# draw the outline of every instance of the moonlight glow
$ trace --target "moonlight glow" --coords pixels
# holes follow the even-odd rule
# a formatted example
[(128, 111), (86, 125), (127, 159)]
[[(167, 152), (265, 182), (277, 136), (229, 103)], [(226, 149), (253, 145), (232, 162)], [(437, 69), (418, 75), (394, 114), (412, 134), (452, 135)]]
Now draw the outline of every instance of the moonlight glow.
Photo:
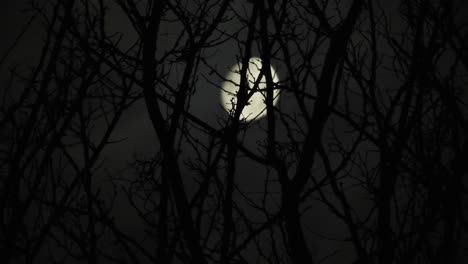
[[(237, 90), (238, 92), (241, 78), (240, 73), (242, 66), (238, 64), (231, 68), (226, 77), (226, 81), (222, 83), (221, 98), (221, 102), (224, 108), (227, 112), (234, 110), (237, 105)], [(259, 91), (254, 92), (248, 101), (248, 104), (243, 109), (241, 117), (248, 121), (266, 116), (266, 106), (265, 102), (266, 98), (266, 82), (265, 77), (262, 77), (258, 86)], [(249, 87), (249, 94), (260, 74), (262, 65), (260, 57), (252, 57), (249, 61), (247, 72), (247, 79)], [(279, 79), (277, 74), (273, 67), (270, 68), (274, 83), (278, 83)], [(277, 103), (279, 95), (279, 90), (275, 89), (273, 94), (274, 98), (273, 102), (274, 106)]]

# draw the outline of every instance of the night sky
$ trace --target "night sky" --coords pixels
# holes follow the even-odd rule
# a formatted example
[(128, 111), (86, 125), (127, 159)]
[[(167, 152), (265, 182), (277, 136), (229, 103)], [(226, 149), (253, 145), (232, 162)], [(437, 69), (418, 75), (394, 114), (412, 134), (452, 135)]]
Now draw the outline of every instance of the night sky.
[[(237, 255), (223, 261), (220, 248), (223, 229), (223, 196), (226, 192), (230, 147), (236, 149), (232, 217), (237, 225), (230, 246), (231, 251), (257, 228), (288, 206), (283, 199), (285, 190), (278, 168), (280, 163), (287, 164), (286, 174), (291, 182), (303, 162), (311, 164), (306, 184), (298, 187), (299, 197), (307, 195), (298, 207), (304, 239), (314, 263), (431, 263), (465, 263), (467, 259), (466, 168), (460, 164), (464, 153), (468, 153), (468, 95), (466, 91), (468, 62), (467, 21), (464, 15), (468, 10), (467, 1), (455, 1), (451, 10), (455, 28), (445, 36), (434, 36), (442, 43), (429, 62), (438, 61), (434, 67), (426, 67), (429, 49), (422, 55), (414, 51), (410, 37), (400, 44), (409, 54), (399, 51), (390, 41), (414, 34), (403, 15), (407, 11), (395, 1), (374, 1), (376, 20), (378, 31), (375, 48), (378, 52), (374, 98), (364, 96), (357, 75), (370, 76), (372, 53), (368, 1), (363, 1), (363, 10), (348, 38), (343, 53), (328, 55), (331, 39), (346, 31), (341, 22), (355, 1), (330, 1), (325, 18), (338, 31), (326, 34), (326, 29), (310, 29), (321, 19), (305, 12), (308, 1), (293, 1), (297, 6), (288, 6), (285, 34), (280, 37), (273, 33), (272, 13), (268, 16), (267, 33), (271, 44), (270, 65), (278, 71), (280, 95), (274, 118), (276, 122), (274, 151), (280, 155), (279, 161), (268, 163), (269, 121), (266, 117), (247, 122), (233, 120), (220, 104), (221, 85), (229, 71), (245, 57), (250, 18), (255, 1), (232, 1), (222, 20), (208, 40), (217, 43), (197, 51), (185, 107), (172, 144), (188, 201), (199, 194), (203, 180), (209, 178), (211, 183), (198, 229), (207, 263), (299, 263), (291, 255), (291, 241), (283, 215), (273, 227), (262, 232)], [(112, 54), (121, 59), (119, 67), (130, 74), (122, 82), (124, 76), (104, 62), (98, 70), (89, 95), (81, 104), (82, 109), (97, 108), (90, 116), (87, 138), (98, 143), (115, 112), (105, 110), (120, 99), (116, 94), (129, 82), (133, 85), (127, 96), (136, 98), (124, 109), (109, 138), (96, 163), (89, 172), (95, 201), (86, 195), (86, 181), (76, 188), (65, 209), (47, 203), (48, 197), (60, 196), (72, 181), (76, 168), (86, 167), (82, 154), (97, 149), (92, 143), (85, 147), (76, 134), (81, 121), (78, 113), (58, 141), (64, 145), (47, 158), (47, 169), (36, 192), (46, 198), (37, 197), (20, 221), (24, 223), (14, 240), (7, 236), (11, 215), (31, 191), (37, 164), (26, 159), (37, 145), (38, 152), (33, 160), (41, 160), (53, 140), (46, 136), (42, 143), (33, 140), (47, 130), (39, 120), (34, 127), (18, 168), (13, 171), (14, 153), (21, 153), (19, 141), (35, 100), (46, 109), (52, 101), (36, 99), (35, 92), (14, 111), (12, 120), (5, 118), (26, 86), (19, 76), (30, 76), (40, 56), (45, 39), (44, 24), (48, 16), (37, 15), (16, 45), (15, 40), (30, 19), (29, 1), (5, 0), (0, 5), (0, 59), (0, 84), (3, 98), (0, 116), (2, 121), (1, 191), (13, 188), (7, 179), (16, 177), (12, 172), (23, 171), (24, 193), (18, 192), (17, 201), (3, 196), (1, 246), (8, 263), (55, 263), (126, 263), (164, 261), (158, 258), (161, 195), (166, 187), (169, 194), (167, 229), (172, 263), (196, 263), (190, 252), (173, 185), (161, 183), (165, 174), (171, 183), (171, 156), (166, 152), (149, 114), (140, 81), (144, 80), (144, 66), (133, 71), (132, 55), (144, 62), (140, 35), (116, 1), (103, 1), (107, 5), (104, 30), (115, 47), (127, 57), (108, 47), (101, 50), (108, 61), (112, 61)], [(183, 21), (168, 10), (159, 27), (156, 53), (156, 93), (174, 103), (176, 91), (183, 88), (183, 74), (186, 64), (184, 45), (192, 39), (183, 30)], [(378, 228), (382, 176), (394, 166), (398, 178), (391, 192), (392, 214), (389, 221), (394, 235), (400, 238), (394, 245), (393, 259), (388, 261), (379, 244), (382, 230)], [(340, 56), (331, 78), (332, 94), (326, 103), (334, 104), (320, 129), (309, 124), (320, 124), (320, 117), (314, 120), (317, 96), (322, 96), (316, 86), (324, 79), (327, 60), (334, 55)], [(57, 75), (67, 67), (68, 44), (83, 52), (71, 28), (65, 38)], [(54, 210), (62, 213), (47, 231), (34, 258), (30, 259), (37, 237), (33, 226), (40, 232)], [(249, 57), (265, 57), (260, 28), (256, 33)], [(173, 6), (194, 10), (204, 1), (171, 1)], [(438, 89), (449, 92), (457, 100), (458, 110), (447, 106)], [(424, 5), (435, 7), (444, 1), (416, 1), (421, 4), (410, 4), (418, 15)], [(169, 121), (174, 109), (159, 99), (161, 114)], [(350, 229), (355, 231), (367, 254), (359, 255)], [(317, 145), (310, 158), (304, 150), (309, 136)], [(267, 160), (266, 165), (251, 159), (243, 149)], [(400, 138), (396, 136), (405, 124), (415, 128)], [(85, 11), (82, 1), (77, 1), (73, 17)], [(292, 54), (285, 55), (277, 39), (283, 39)], [(49, 98), (53, 98), (62, 88), (53, 82)], [(221, 0), (204, 18), (211, 20), (221, 4)], [(18, 74), (12, 86), (7, 86), (13, 68)], [(200, 209), (193, 205), (190, 212), (195, 223)], [(101, 52), (92, 38), (88, 38), (91, 51)], [(209, 131), (199, 127), (191, 116), (211, 127)], [(220, 159), (209, 171), (205, 158), (213, 162), (218, 154)], [(99, 238), (93, 252), (90, 240), (96, 232)], [(442, 89), (430, 77), (433, 70), (441, 81)], [(109, 208), (104, 218), (99, 208), (100, 202)], [(228, 145), (230, 132), (235, 131), (235, 144)], [(444, 241), (452, 241), (453, 252), (444, 248)], [(282, 8), (279, 0), (272, 12), (277, 15)], [(379, 106), (382, 116), (372, 111), (373, 103)], [(72, 82), (77, 92), (80, 75), (74, 72), (78, 77)], [(456, 187), (450, 179), (452, 174), (459, 176)], [(410, 108), (404, 109), (405, 96), (409, 96)], [(55, 0), (47, 6), (45, 14), (50, 14)], [(434, 22), (429, 14), (423, 21), (429, 25)], [(385, 120), (384, 115), (392, 110), (396, 115)], [(69, 161), (62, 148), (66, 148), (75, 165)], [(67, 118), (58, 116), (57, 128)], [(455, 229), (448, 233), (448, 223), (453, 223)], [(139, 3), (143, 11), (145, 1), (128, 1)], [(425, 36), (430, 36), (431, 28), (427, 25)], [(92, 97), (102, 91), (107, 97)], [(409, 121), (403, 118), (405, 111), (410, 113)], [(63, 179), (56, 187), (52, 179)], [(309, 118), (302, 112), (301, 99)], [(456, 220), (450, 221), (451, 213), (455, 211)], [(419, 67), (409, 63), (415, 57)], [(455, 200), (449, 193), (461, 193)], [(88, 224), (93, 217), (95, 231)], [(142, 252), (154, 254), (152, 259)]]

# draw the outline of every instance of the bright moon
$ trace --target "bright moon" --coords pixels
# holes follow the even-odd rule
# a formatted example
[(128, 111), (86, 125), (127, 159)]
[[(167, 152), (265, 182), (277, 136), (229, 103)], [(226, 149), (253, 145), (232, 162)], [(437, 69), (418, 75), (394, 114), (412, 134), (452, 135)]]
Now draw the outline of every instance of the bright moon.
[[(240, 75), (241, 65), (237, 64), (232, 67), (226, 77), (226, 81), (222, 83), (221, 97), (221, 101), (225, 110), (229, 112), (233, 111), (237, 105), (237, 92), (239, 89), (241, 77)], [(259, 91), (254, 92), (248, 101), (248, 104), (242, 109), (241, 118), (245, 118), (245, 121), (249, 121), (266, 116), (266, 106), (265, 102), (266, 98), (266, 81), (263, 75), (258, 85)], [(249, 91), (250, 92), (260, 74), (262, 66), (261, 58), (256, 57), (252, 57), (249, 61), (247, 72), (247, 79)], [(274, 84), (279, 82), (278, 75), (272, 66), (270, 69)], [(279, 95), (279, 90), (275, 89), (273, 93), (273, 104), (276, 105)]]

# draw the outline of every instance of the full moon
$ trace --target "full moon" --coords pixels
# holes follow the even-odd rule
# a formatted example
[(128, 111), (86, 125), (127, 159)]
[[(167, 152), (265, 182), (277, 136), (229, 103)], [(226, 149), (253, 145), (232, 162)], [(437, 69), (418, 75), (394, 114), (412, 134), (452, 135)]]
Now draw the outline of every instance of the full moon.
[[(229, 112), (233, 111), (237, 105), (237, 93), (239, 89), (241, 77), (240, 72), (242, 67), (240, 63), (232, 66), (226, 77), (226, 81), (223, 81), (221, 93), (221, 103), (225, 110)], [(245, 121), (249, 121), (260, 118), (266, 115), (266, 106), (265, 102), (266, 98), (266, 86), (267, 88), (265, 77), (262, 76), (258, 85), (258, 91), (254, 92), (248, 101), (248, 103), (242, 110), (241, 116)], [(249, 64), (246, 72), (249, 92), (249, 94), (261, 73), (262, 65), (261, 59), (257, 57), (251, 57), (248, 62)], [(274, 68), (270, 67), (271, 72), (274, 84), (279, 82), (278, 75)], [(273, 104), (276, 105), (279, 97), (279, 90), (275, 89), (273, 93)]]

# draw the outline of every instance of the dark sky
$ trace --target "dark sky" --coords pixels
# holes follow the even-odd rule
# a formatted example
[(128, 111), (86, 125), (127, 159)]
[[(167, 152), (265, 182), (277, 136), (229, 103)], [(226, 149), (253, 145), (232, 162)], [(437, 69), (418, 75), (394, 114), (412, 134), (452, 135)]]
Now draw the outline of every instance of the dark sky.
[[(144, 105), (142, 101), (133, 106), (125, 115), (113, 135), (114, 139), (127, 138), (123, 143), (109, 147), (104, 154), (108, 168), (112, 171), (117, 171), (127, 166), (127, 163), (135, 153), (142, 155), (152, 155), (158, 144)], [(328, 209), (323, 204), (315, 203), (316, 208), (305, 216), (304, 221), (309, 237), (313, 252), (317, 254), (319, 259), (326, 256), (337, 248), (342, 248), (341, 252), (331, 259), (329, 263), (339, 263), (343, 260), (349, 259), (350, 245), (345, 242), (324, 239), (314, 233), (321, 231), (323, 235), (334, 237), (342, 237), (346, 233), (344, 225), (340, 221), (330, 216)], [(27, 21), (28, 15), (20, 12), (24, 0), (3, 0), (0, 6), (0, 57), (12, 45), (15, 38)], [(201, 78), (192, 105), (192, 113), (208, 123), (216, 127), (219, 118), (226, 118), (226, 113), (219, 107), (219, 89), (208, 83)], [(30, 63), (36, 60), (42, 37), (38, 32), (39, 24), (33, 24), (31, 30), (26, 33), (23, 40), (8, 59), (6, 64), (0, 67), (0, 81), (4, 81), (6, 70), (5, 65)], [(238, 170), (238, 184), (247, 191), (254, 193), (262, 190), (263, 178), (255, 176), (266, 174), (260, 167), (249, 162), (241, 161)], [(220, 72), (225, 72), (236, 63), (236, 56), (239, 52), (235, 43), (227, 42), (215, 50), (209, 60), (213, 65), (217, 65)], [(117, 219), (120, 219), (124, 229), (141, 231), (125, 204), (123, 199), (114, 213)], [(117, 13), (110, 18), (114, 22), (115, 30), (124, 33), (123, 45), (129, 44), (134, 35), (131, 31), (128, 22)], [(254, 149), (258, 141), (264, 139), (264, 134), (261, 127), (265, 125), (265, 120), (259, 120), (248, 133), (247, 144)], [(358, 193), (351, 193), (351, 200), (357, 205), (359, 211), (367, 209), (366, 198)], [(280, 98), (279, 106), (294, 109), (286, 98)], [(236, 24), (230, 23), (224, 29), (236, 28)], [(283, 70), (279, 64), (276, 68), (281, 76)], [(171, 32), (174, 28), (166, 27), (163, 31)], [(468, 6), (468, 1), (464, 1), (465, 11)], [(380, 80), (388, 84), (393, 80)], [(208, 74), (208, 70), (201, 69), (202, 73)], [(171, 41), (170, 36), (167, 40), (168, 46)]]
[[(6, 50), (12, 46), (16, 38), (28, 21), (30, 16), (28, 12), (24, 10), (24, 2), (27, 0), (20, 0), (16, 1), (12, 0), (6, 0), (1, 2), (0, 13), (0, 32), (3, 34), (0, 42), (0, 49), (2, 57)], [(37, 41), (39, 36), (33, 32), (39, 28), (38, 25), (33, 23), (33, 27), (24, 36), (24, 40), (20, 42), (20, 46), (14, 55), (16, 61), (21, 59), (21, 62), (25, 62), (32, 58), (35, 52), (37, 47), (40, 47), (40, 42)]]

